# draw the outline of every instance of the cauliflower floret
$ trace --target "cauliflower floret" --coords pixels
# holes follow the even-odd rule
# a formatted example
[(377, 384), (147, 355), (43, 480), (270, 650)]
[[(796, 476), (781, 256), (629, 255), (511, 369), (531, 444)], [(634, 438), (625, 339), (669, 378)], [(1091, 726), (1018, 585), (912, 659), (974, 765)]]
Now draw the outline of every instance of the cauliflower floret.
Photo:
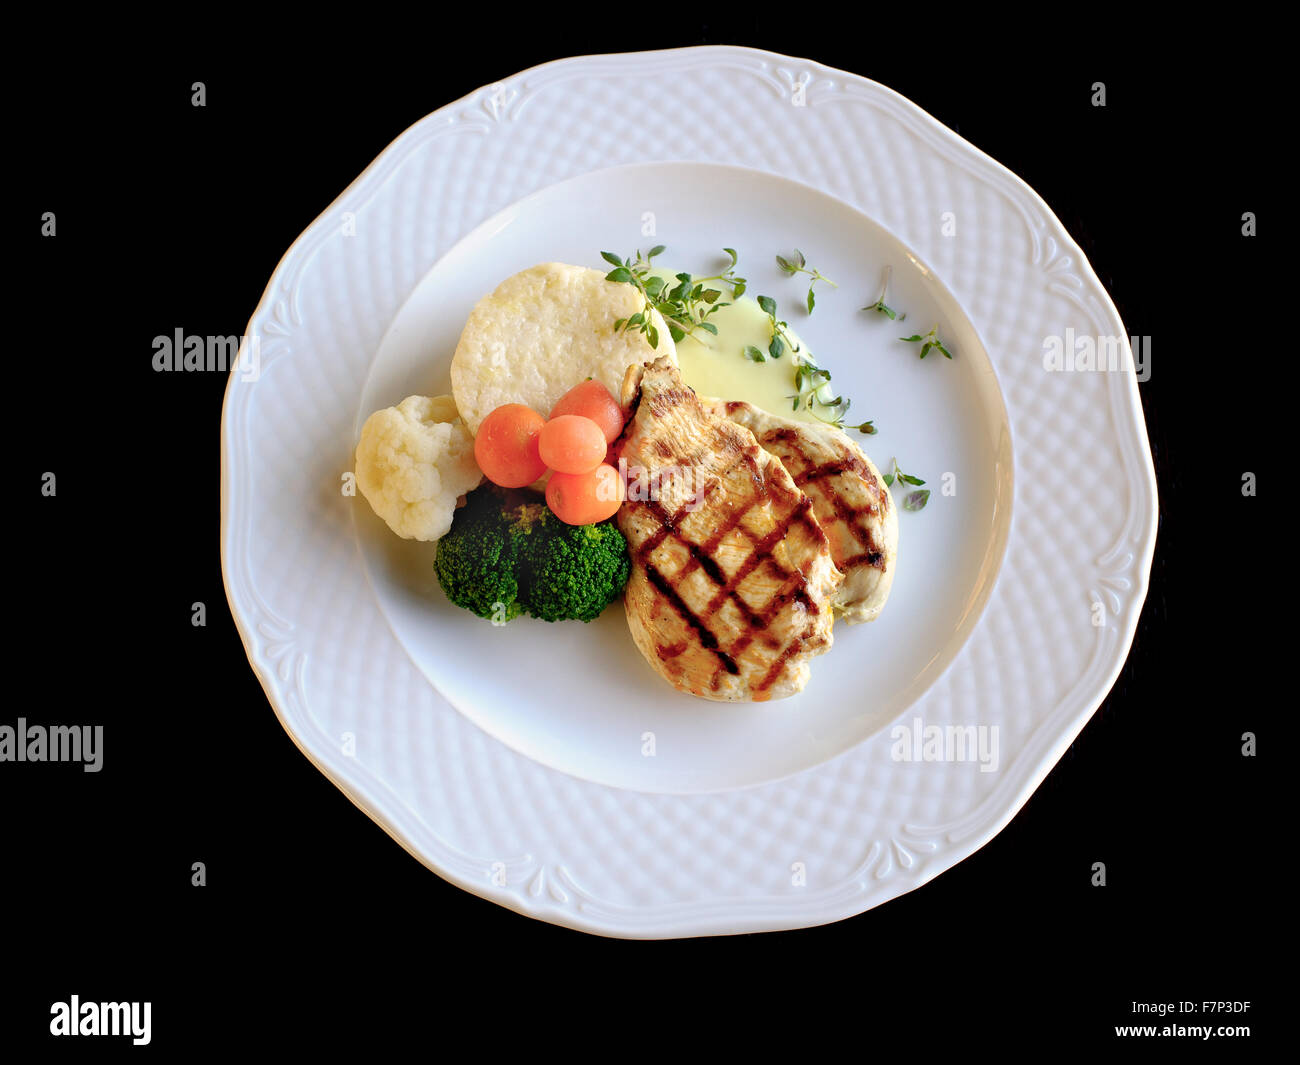
[(410, 396), (396, 406), (376, 411), (365, 421), (356, 451), (356, 478), (358, 487), (377, 515), (401, 538), (435, 542), (450, 529), (457, 499), (480, 484), (482, 476), (474, 457), (474, 439), (459, 416), (452, 396)]

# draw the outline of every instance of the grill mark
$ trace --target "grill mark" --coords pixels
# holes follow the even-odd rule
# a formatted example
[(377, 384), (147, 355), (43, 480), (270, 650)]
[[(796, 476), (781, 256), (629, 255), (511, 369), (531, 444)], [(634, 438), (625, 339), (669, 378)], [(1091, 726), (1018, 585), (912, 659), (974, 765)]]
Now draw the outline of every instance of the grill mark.
[[(746, 447), (742, 453), (743, 460), (749, 471), (750, 477), (757, 490), (758, 502), (766, 502), (770, 496), (770, 486), (766, 477), (764, 476), (757, 460), (757, 456), (761, 449), (756, 443), (752, 448)], [(751, 508), (756, 503), (750, 503)]]
[(654, 536), (648, 539), (639, 553), (647, 558), (651, 550), (658, 547), (669, 534), (687, 549), (691, 557), (673, 579), (679, 583), (699, 566), (717, 583), (725, 584), (725, 576), (718, 563), (712, 556), (722, 538), (748, 512), (748, 507), (733, 513), (714, 535), (701, 546), (688, 539), (677, 529), (693, 500), (689, 501), (674, 515), (669, 516), (659, 502), (651, 500), (643, 503), (661, 525)]
[(800, 473), (793, 477), (796, 486), (802, 489), (813, 482), (846, 474), (857, 476), (877, 500), (877, 504), (859, 507), (849, 504), (843, 496), (832, 488), (815, 487), (817, 494), (829, 504), (838, 519), (846, 526), (854, 540), (865, 550), (861, 553), (836, 563), (842, 570), (862, 564), (883, 570), (883, 554), (872, 531), (860, 524), (862, 517), (872, 518), (884, 513), (888, 506), (888, 494), (881, 491), (868, 466), (857, 456), (850, 453), (842, 455), (840, 459), (814, 466), (801, 445), (799, 431), (781, 426), (764, 434), (763, 444), (787, 445), (790, 455), (777, 455), (783, 462), (796, 457), (803, 465)]
[(864, 463), (855, 458), (847, 458), (843, 461), (826, 463), (822, 465), (808, 469), (795, 478), (795, 484), (801, 488), (809, 482), (827, 477), (838, 476), (845, 473), (851, 473), (859, 477), (866, 483), (868, 471)]
[[(758, 499), (750, 499), (743, 508), (734, 508), (724, 522), (702, 546), (684, 537), (678, 527), (695, 503), (693, 498), (688, 500), (671, 516), (658, 501), (644, 501), (643, 505), (653, 514), (660, 527), (637, 549), (637, 561), (650, 572), (649, 557), (670, 535), (687, 549), (691, 557), (671, 581), (675, 601), (682, 609), (689, 610), (675, 588), (697, 567), (702, 568), (715, 584), (726, 586), (726, 575), (713, 555), (721, 541), (748, 513)], [(749, 467), (760, 498), (766, 499), (766, 480), (756, 460), (761, 450), (755, 445), (743, 449), (742, 458)], [(731, 596), (749, 626), (763, 626), (766, 622), (733, 590)], [(723, 445), (730, 444), (734, 450), (735, 436), (731, 433), (723, 433)], [(710, 617), (717, 607), (711, 607), (703, 616)], [(652, 412), (656, 410), (654, 395), (650, 399)], [(707, 494), (717, 482), (710, 482), (706, 487)], [(659, 574), (660, 579), (666, 583), (669, 579)], [(784, 575), (785, 571), (778, 567), (778, 572)], [(729, 672), (739, 672), (734, 667)]]
[(796, 637), (781, 653), (772, 664), (767, 672), (755, 689), (759, 692), (766, 692), (775, 682), (789, 660), (803, 649), (803, 637)]
[(657, 418), (664, 418), (675, 406), (689, 398), (695, 398), (695, 393), (690, 388), (664, 387), (655, 390), (650, 399), (650, 413)]
[[(815, 616), (821, 612), (808, 593), (806, 575), (797, 571), (792, 573), (786, 572), (786, 581), (771, 598), (758, 624), (743, 634), (729, 649), (732, 656), (739, 657), (761, 632), (768, 647), (778, 647), (778, 642), (770, 637), (767, 629), (789, 602), (801, 603), (806, 612)], [(811, 625), (805, 632), (805, 636), (814, 630)]]
[(646, 509), (651, 510), (660, 525), (637, 550), (637, 561), (644, 563), (649, 556), (670, 534), (685, 543), (684, 539), (678, 531), (677, 526), (689, 512), (688, 508), (694, 504), (694, 499), (688, 500), (673, 514), (669, 516), (658, 501), (639, 501)]
[[(721, 540), (749, 509), (745, 508), (732, 515), (729, 521), (703, 545), (698, 545), (688, 540), (676, 529), (672, 530), (676, 541), (686, 547), (691, 556), (672, 579), (674, 586), (679, 586), (697, 567), (702, 569), (714, 583), (725, 589), (729, 583), (717, 560), (712, 555)], [(762, 616), (754, 612), (735, 590), (731, 590), (710, 603), (701, 616), (708, 620), (728, 596), (735, 602), (747, 623), (752, 626), (760, 626), (764, 624)], [(661, 525), (671, 520), (658, 504), (648, 503), (647, 507), (655, 514)], [(778, 572), (784, 576), (789, 575), (778, 566)]]
[[(802, 496), (801, 500), (791, 512), (765, 536), (754, 544), (750, 554), (730, 580), (717, 582), (722, 585), (703, 613), (705, 617), (711, 616), (729, 596), (739, 601), (738, 586), (763, 563), (770, 560), (777, 572), (788, 580), (793, 574), (779, 565), (771, 554), (774, 547), (785, 538), (791, 525), (797, 520), (807, 524), (812, 503), (807, 496)], [(816, 607), (804, 591), (804, 596), (816, 614)]]
[[(679, 572), (676, 579), (678, 583), (694, 570), (697, 559), (702, 567), (706, 558), (713, 565), (705, 570), (720, 588), (703, 612), (703, 618), (710, 619), (728, 598), (734, 602), (752, 629), (765, 630), (787, 600), (792, 599), (802, 604), (807, 612), (816, 615), (821, 611), (807, 591), (807, 574), (801, 571), (792, 571), (782, 566), (771, 553), (776, 544), (785, 538), (792, 524), (797, 521), (806, 528), (814, 540), (826, 538), (812, 513), (812, 501), (800, 492), (800, 500), (782, 522), (761, 539), (753, 542), (751, 553), (731, 580), (722, 580), (725, 575), (712, 557), (722, 539), (748, 511), (748, 506), (735, 514), (700, 548), (678, 536), (694, 556)], [(738, 585), (763, 563), (768, 563), (784, 582), (762, 614), (757, 614), (739, 594)], [(752, 632), (743, 636), (730, 651), (736, 658), (754, 639)], [(764, 634), (764, 642), (771, 646), (777, 646), (776, 641)], [(786, 591), (791, 583), (799, 585), (793, 593)]]
[(737, 658), (761, 635), (765, 645), (771, 648), (779, 647), (780, 643), (767, 630), (771, 622), (791, 600), (808, 602), (806, 593), (801, 589), (793, 591), (788, 590), (793, 580), (787, 580), (786, 584), (772, 597), (761, 625), (750, 628), (733, 643), (728, 652)]
[[(823, 497), (829, 502), (837, 517), (846, 527), (868, 556), (872, 555), (881, 556), (880, 548), (871, 530), (860, 526), (859, 521), (863, 515), (872, 516), (876, 511), (876, 507), (862, 508), (852, 507), (838, 492), (823, 493)], [(851, 561), (846, 559), (845, 566), (850, 565)]]
[(736, 657), (741, 656), (748, 648), (755, 638), (755, 629), (750, 629), (744, 633), (735, 641), (730, 649), (730, 653)]
[[(743, 460), (750, 470), (750, 477), (758, 490), (756, 498), (750, 498), (743, 507), (731, 509), (726, 518), (702, 545), (687, 539), (677, 527), (695, 500), (688, 501), (671, 517), (656, 500), (644, 503), (660, 523), (660, 527), (638, 551), (638, 559), (643, 562), (670, 534), (687, 549), (691, 557), (672, 579), (677, 586), (698, 567), (717, 585), (727, 588), (730, 583), (720, 565), (713, 556), (721, 542), (744, 518), (759, 501), (767, 498), (767, 482), (757, 461), (761, 449), (755, 445), (745, 447), (741, 453)], [(710, 603), (703, 616), (709, 618), (729, 594), (750, 626), (762, 626), (764, 622), (732, 587), (723, 597)], [(720, 432), (724, 446), (730, 444), (734, 447), (734, 433)], [(788, 576), (788, 572), (772, 560), (780, 576)], [(707, 491), (718, 482), (710, 482)]]
[(673, 585), (652, 565), (646, 565), (645, 571), (648, 578), (668, 603), (676, 610), (683, 621), (696, 631), (702, 646), (714, 653), (729, 674), (739, 675), (739, 668), (733, 658), (720, 648), (717, 638), (696, 616), (680, 597)]
[[(877, 566), (883, 556), (871, 530), (860, 525), (862, 517), (872, 518), (880, 514), (880, 509), (875, 503), (860, 507), (849, 504), (843, 495), (831, 487), (827, 488), (819, 485), (812, 489), (828, 503), (839, 521), (843, 522), (852, 536), (864, 550), (863, 554), (836, 563), (842, 570), (854, 564), (860, 564), (865, 560), (868, 565)], [(794, 479), (801, 488), (815, 481), (848, 474), (858, 477), (879, 502), (883, 502), (883, 496), (865, 464), (857, 456), (847, 455), (838, 460), (807, 469)], [(807, 462), (807, 455), (795, 444), (794, 449)]]
[(769, 431), (761, 440), (761, 444), (780, 443), (787, 444), (799, 452), (801, 456), (805, 457), (798, 445), (799, 436), (798, 431), (790, 428), (781, 427)]
[[(671, 516), (656, 500), (642, 504), (654, 515), (660, 526), (637, 551), (637, 560), (643, 567), (649, 580), (686, 623), (697, 632), (702, 646), (713, 652), (721, 664), (711, 675), (710, 689), (718, 691), (724, 669), (733, 676), (740, 673), (736, 660), (760, 635), (770, 648), (780, 644), (767, 630), (773, 620), (791, 602), (799, 603), (808, 614), (820, 613), (808, 590), (806, 573), (788, 570), (773, 557), (772, 550), (798, 521), (816, 543), (829, 544), (814, 514), (812, 500), (796, 486), (780, 494), (798, 497), (778, 526), (758, 540), (743, 526), (754, 547), (735, 577), (728, 581), (714, 555), (724, 537), (738, 526), (753, 507), (771, 501), (774, 488), (786, 489), (784, 484), (769, 483), (757, 459), (765, 450), (757, 443), (738, 448), (736, 435), (719, 424), (716, 434), (722, 453), (734, 453), (746, 467), (755, 492), (742, 508), (733, 508), (722, 523), (701, 546), (687, 540), (678, 527), (695, 500), (689, 500)], [(726, 651), (721, 648), (717, 638), (683, 601), (676, 586), (698, 566), (719, 588), (703, 617), (708, 618), (730, 597), (736, 604), (750, 627)], [(784, 581), (759, 615), (741, 599), (735, 587), (766, 561)], [(691, 557), (671, 581), (646, 560), (670, 535), (687, 549)], [(760, 701), (790, 660), (804, 648), (806, 638), (815, 628), (811, 625), (779, 654), (756, 689), (755, 699)], [(651, 398), (651, 413), (659, 414), (673, 408), (685, 395), (678, 389), (665, 389), (663, 404)], [(662, 661), (677, 657), (686, 650), (686, 640), (657, 649)], [(673, 451), (660, 440), (655, 449), (668, 458)], [(797, 440), (794, 430), (777, 430)], [(729, 413), (744, 404), (727, 403)], [(807, 463), (807, 458), (796, 445), (793, 449)], [(705, 491), (711, 491), (717, 482), (711, 482)]]

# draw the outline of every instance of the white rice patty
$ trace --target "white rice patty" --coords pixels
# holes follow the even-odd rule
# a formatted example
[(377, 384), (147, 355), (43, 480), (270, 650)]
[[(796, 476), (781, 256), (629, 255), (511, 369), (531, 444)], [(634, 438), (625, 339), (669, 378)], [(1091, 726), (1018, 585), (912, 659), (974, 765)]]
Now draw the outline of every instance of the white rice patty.
[(562, 395), (589, 377), (601, 382), (617, 397), (627, 367), (665, 356), (676, 363), (675, 346), (660, 314), (650, 312), (660, 340), (656, 350), (636, 328), (616, 333), (614, 323), (644, 309), (641, 294), (631, 285), (606, 281), (600, 270), (559, 263), (543, 263), (511, 276), (473, 307), (458, 343), (450, 371), (458, 413), (473, 434), (490, 411), (506, 403), (522, 403), (546, 417)]

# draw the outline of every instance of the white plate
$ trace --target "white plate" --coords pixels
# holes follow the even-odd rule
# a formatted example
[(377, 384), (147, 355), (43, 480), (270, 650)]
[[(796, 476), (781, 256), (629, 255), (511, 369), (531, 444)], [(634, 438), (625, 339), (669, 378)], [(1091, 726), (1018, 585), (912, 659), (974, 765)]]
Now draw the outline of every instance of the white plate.
[[(709, 48), (560, 61), (525, 73), (434, 113), (399, 138), (295, 244), (277, 270), (247, 332), (260, 339), (261, 377), (231, 380), (223, 424), (223, 560), (232, 611), (274, 708), (304, 753), (414, 854), (451, 881), (530, 915), (610, 935), (665, 936), (804, 926), (854, 914), (925, 881), (984, 843), (1012, 816), (1100, 702), (1122, 663), (1144, 595), (1156, 523), (1154, 482), (1133, 372), (1048, 373), (1042, 362), (1047, 337), (1125, 335), (1105, 292), (1051, 213), (1020, 181), (889, 90), (855, 76), (749, 49)], [(899, 578), (879, 622), (838, 631), (803, 696), (756, 707), (726, 707), (677, 696), (641, 662), (616, 608), (590, 626), (521, 620), (497, 630), (447, 606), (430, 575), (430, 547), (397, 542), (341, 484), (363, 416), (412, 392), (445, 391), (449, 354), (472, 301), (512, 271), (548, 258), (599, 265), (598, 252), (667, 243), (669, 265), (701, 272), (723, 244), (738, 248), (751, 292), (773, 295), (879, 436), (862, 439), (881, 466), (893, 455), (937, 489), (925, 512), (901, 515)], [(919, 723), (996, 735), (997, 762), (899, 760), (892, 727)], [(693, 131), (643, 115), (635, 87), (668, 78), (686, 96), (732, 100), (728, 125)], [(804, 289), (776, 272), (772, 256), (798, 246), (842, 288), (825, 291), (811, 319), (793, 311)], [(907, 328), (862, 313), (887, 262)], [(958, 358), (920, 360), (895, 337), (936, 324)]]

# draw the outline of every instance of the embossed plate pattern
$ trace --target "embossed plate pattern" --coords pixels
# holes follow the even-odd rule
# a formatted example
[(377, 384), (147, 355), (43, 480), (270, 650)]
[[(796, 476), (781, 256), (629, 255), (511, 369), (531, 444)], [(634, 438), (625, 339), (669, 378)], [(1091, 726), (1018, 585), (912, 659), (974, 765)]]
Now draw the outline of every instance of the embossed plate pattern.
[[(222, 422), (222, 555), (228, 598), (251, 662), (285, 728), (308, 757), (410, 852), (453, 883), (528, 915), (597, 933), (644, 938), (802, 927), (851, 916), (923, 883), (980, 847), (1015, 814), (1109, 690), (1128, 650), (1144, 596), (1156, 528), (1154, 477), (1133, 373), (1045, 373), (1043, 339), (1063, 335), (1125, 338), (1123, 325), (1096, 277), (1048, 207), (1020, 180), (889, 89), (854, 75), (748, 48), (714, 47), (564, 60), (527, 71), (439, 110), (405, 132), (298, 239), (275, 272), (245, 334), (260, 341), (261, 375), (253, 382), (232, 374)], [(660, 143), (663, 160), (741, 165), (806, 183), (854, 207), (897, 234), (946, 282), (980, 333), (999, 377), (1010, 423), (1016, 499), (1003, 568), (979, 623), (946, 672), (904, 716), (943, 726), (998, 726), (1000, 767), (893, 760), (889, 733), (879, 733), (826, 763), (770, 785), (698, 794), (652, 794), (579, 780), (522, 756), (478, 728), (440, 697), (398, 644), (368, 586), (340, 473), (350, 468), (358, 398), (387, 325), (426, 270), (480, 222), (530, 193), (595, 169), (655, 159), (645, 146)], [(666, 77), (684, 94), (732, 100), (730, 124), (705, 131), (672, 129), (639, 107), (635, 87)], [(961, 220), (955, 236), (941, 234), (944, 211)], [(634, 120), (643, 134), (633, 143), (622, 134)]]

